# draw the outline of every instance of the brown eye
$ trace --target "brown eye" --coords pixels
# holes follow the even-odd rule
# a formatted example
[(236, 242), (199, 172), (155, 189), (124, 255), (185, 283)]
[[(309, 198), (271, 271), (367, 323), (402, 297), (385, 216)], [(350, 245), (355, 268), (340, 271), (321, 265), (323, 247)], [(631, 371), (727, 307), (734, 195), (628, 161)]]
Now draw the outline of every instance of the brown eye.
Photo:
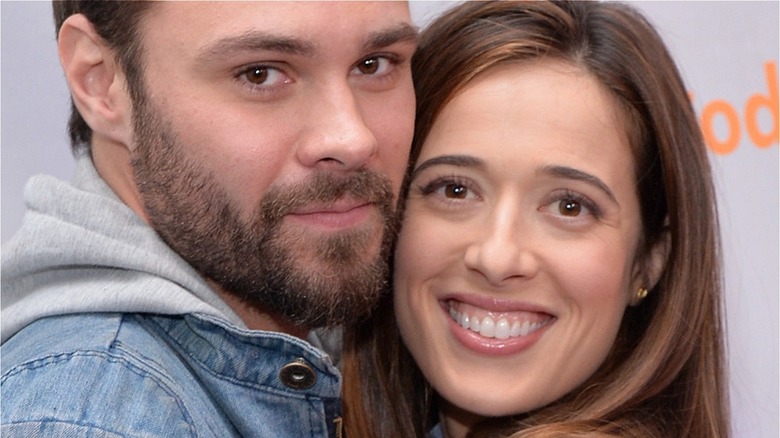
[(582, 205), (578, 201), (570, 199), (566, 199), (559, 202), (559, 212), (564, 216), (576, 216), (580, 215), (582, 209)]
[(380, 60), (376, 58), (369, 58), (360, 62), (357, 66), (358, 70), (363, 74), (369, 74), (367, 75), (375, 74), (378, 70), (380, 66)]
[(468, 190), (465, 186), (457, 184), (449, 184), (444, 187), (445, 195), (448, 198), (462, 199), (466, 198)]
[(246, 72), (246, 77), (249, 82), (255, 84), (259, 85), (264, 83), (267, 81), (269, 74), (268, 69), (264, 67), (254, 67)]

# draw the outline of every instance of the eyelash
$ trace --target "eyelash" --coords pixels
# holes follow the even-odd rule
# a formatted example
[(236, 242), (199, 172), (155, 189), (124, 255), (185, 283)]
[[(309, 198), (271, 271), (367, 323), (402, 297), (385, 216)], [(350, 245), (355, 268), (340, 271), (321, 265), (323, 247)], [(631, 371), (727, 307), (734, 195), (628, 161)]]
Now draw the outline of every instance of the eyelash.
[(545, 208), (554, 208), (553, 206), (560, 208), (560, 203), (566, 201), (573, 201), (586, 209), (590, 215), (597, 219), (602, 218), (604, 214), (603, 210), (593, 201), (588, 197), (582, 194), (568, 190), (563, 190), (551, 195), (550, 202), (545, 203)]
[[(356, 74), (359, 76), (369, 77), (373, 80), (381, 80), (391, 77), (396, 67), (404, 61), (402, 58), (394, 54), (373, 54), (362, 59), (353, 66), (351, 72), (358, 70)], [(258, 70), (273, 71), (281, 75), (286, 75), (282, 69), (266, 64), (251, 64), (238, 69), (234, 75), (237, 80), (241, 81), (243, 86), (248, 88), (250, 92), (270, 94), (274, 92), (273, 88), (279, 88), (275, 85), (255, 84), (248, 79), (248, 75)], [(389, 64), (385, 68), (388, 72), (372, 73), (363, 73), (358, 71), (359, 67), (370, 60), (375, 60), (379, 62), (385, 61)], [(283, 85), (290, 82), (289, 78), (279, 85)], [(381, 63), (378, 68), (382, 68)]]
[[(350, 74), (367, 90), (382, 91), (391, 86), (395, 83), (399, 71), (398, 67), (405, 62), (404, 58), (396, 54), (390, 53), (384, 53), (382, 54), (374, 54), (363, 58), (352, 67)], [(359, 70), (367, 62), (373, 60), (377, 63), (377, 72), (364, 73)]]
[[(477, 196), (479, 195), (473, 190), (471, 182), (461, 177), (455, 176), (444, 176), (435, 179), (425, 184), (421, 184), (417, 186), (417, 191), (423, 196), (430, 196), (435, 194), (436, 192), (449, 186), (456, 186), (466, 188), (466, 196), (470, 195)], [(452, 198), (442, 195), (442, 202), (449, 203), (460, 202), (465, 199)]]
[(266, 85), (265, 82), (261, 84), (252, 83), (248, 78), (249, 75), (258, 70), (264, 70), (267, 72), (273, 71), (280, 75), (287, 76), (282, 69), (266, 64), (252, 64), (241, 68), (236, 71), (235, 76), (236, 80), (240, 81), (241, 85), (246, 88), (249, 92), (268, 95), (272, 95), (280, 91), (279, 88), (291, 81), (289, 78), (283, 79), (281, 84)]
[[(357, 69), (366, 62), (371, 60), (375, 60), (379, 61), (383, 60), (387, 61), (389, 65), (387, 68), (389, 69), (393, 68), (401, 63), (402, 61), (397, 55), (384, 53), (386, 54), (374, 54), (366, 57), (357, 62), (353, 68), (353, 70)], [(376, 73), (363, 73), (360, 75), (369, 76), (376, 76)], [(392, 71), (379, 75), (383, 77), (393, 72)]]
[[(551, 195), (548, 201), (544, 205), (541, 209), (561, 209), (561, 203), (566, 201), (575, 203), (584, 208), (586, 212), (581, 212), (575, 217), (569, 217), (559, 211), (552, 210), (558, 215), (558, 213), (567, 220), (575, 220), (584, 214), (589, 215), (596, 219), (602, 218), (604, 213), (600, 206), (585, 195), (569, 190), (563, 190)], [(449, 186), (457, 186), (466, 189), (466, 197), (470, 195), (475, 196), (479, 196), (474, 191), (470, 182), (462, 177), (454, 176), (446, 176), (437, 178), (425, 184), (417, 185), (417, 191), (423, 196), (428, 197)], [(441, 194), (439, 197), (441, 202), (448, 205), (465, 201), (467, 198), (454, 198)]]

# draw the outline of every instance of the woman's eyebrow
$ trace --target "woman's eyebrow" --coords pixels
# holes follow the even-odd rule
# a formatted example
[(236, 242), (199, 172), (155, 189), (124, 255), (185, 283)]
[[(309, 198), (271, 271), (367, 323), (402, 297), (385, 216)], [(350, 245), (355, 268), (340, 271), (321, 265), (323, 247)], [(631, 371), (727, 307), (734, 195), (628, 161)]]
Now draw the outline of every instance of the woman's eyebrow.
[(610, 189), (607, 184), (597, 177), (591, 174), (568, 166), (549, 165), (547, 166), (543, 166), (537, 169), (537, 174), (551, 175), (557, 177), (584, 182), (598, 189), (606, 194), (615, 204), (619, 204), (614, 194)]
[(480, 159), (472, 156), (464, 155), (442, 155), (427, 160), (419, 164), (412, 173), (412, 177), (426, 169), (433, 166), (441, 165), (445, 165), (461, 167), (484, 167), (484, 162)]

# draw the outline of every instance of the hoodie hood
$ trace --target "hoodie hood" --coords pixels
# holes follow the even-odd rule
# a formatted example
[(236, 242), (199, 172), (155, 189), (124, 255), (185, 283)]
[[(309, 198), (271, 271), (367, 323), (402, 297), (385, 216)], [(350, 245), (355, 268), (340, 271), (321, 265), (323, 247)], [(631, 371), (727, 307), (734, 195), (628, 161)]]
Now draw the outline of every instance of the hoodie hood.
[(27, 209), (21, 229), (2, 249), (1, 303), (2, 307), (1, 330), (2, 342), (36, 319), (64, 314), (106, 312), (171, 314), (202, 313), (225, 319), (243, 329), (245, 324), (218, 296), (195, 270), (164, 243), (153, 229), (119, 199), (98, 174), (89, 156), (85, 154), (78, 159), (75, 177), (72, 186), (49, 176), (35, 176), (27, 183), (24, 195)]

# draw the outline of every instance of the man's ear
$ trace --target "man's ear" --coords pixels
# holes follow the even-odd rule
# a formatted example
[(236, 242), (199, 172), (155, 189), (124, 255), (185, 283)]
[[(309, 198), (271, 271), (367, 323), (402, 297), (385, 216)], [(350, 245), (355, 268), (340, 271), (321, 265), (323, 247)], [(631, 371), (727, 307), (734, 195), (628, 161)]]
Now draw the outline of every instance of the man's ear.
[(671, 238), (668, 226), (665, 226), (660, 237), (646, 252), (638, 257), (635, 266), (632, 284), (631, 297), (629, 304), (633, 306), (638, 305), (644, 297), (636, 293), (639, 288), (643, 288), (649, 291), (655, 287), (666, 267), (671, 249)]
[(66, 19), (61, 27), (58, 38), (58, 52), (74, 104), (83, 118), (93, 131), (93, 141), (100, 136), (125, 145), (130, 145), (132, 131), (131, 118), (132, 108), (124, 74), (114, 58), (113, 52), (96, 32), (87, 18), (81, 14), (75, 14)]

